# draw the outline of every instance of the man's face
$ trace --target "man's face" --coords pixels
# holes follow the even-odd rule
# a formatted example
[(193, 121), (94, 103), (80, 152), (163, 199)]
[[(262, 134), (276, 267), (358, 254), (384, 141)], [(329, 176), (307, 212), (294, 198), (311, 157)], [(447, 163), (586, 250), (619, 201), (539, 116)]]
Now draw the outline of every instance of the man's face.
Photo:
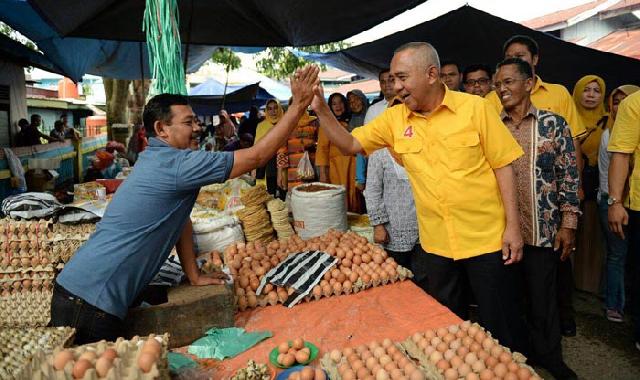
[(452, 64), (447, 64), (449, 65), (444, 65), (441, 69), (440, 73), (440, 77), (443, 83), (445, 83), (449, 89), (458, 91), (460, 87), (461, 78), (461, 74), (458, 69), (456, 65)]
[(161, 121), (162, 129), (159, 134), (157, 129), (156, 133), (166, 141), (170, 145), (179, 149), (189, 149), (195, 141), (196, 144), (201, 131), (201, 127), (198, 124), (196, 115), (193, 112), (191, 107), (187, 105), (171, 105), (171, 115), (172, 113), (171, 122), (168, 126)]
[(67, 116), (63, 116), (62, 115), (61, 120), (63, 124), (63, 126), (66, 126), (68, 121), (68, 120)]
[(533, 82), (532, 78), (527, 78), (518, 71), (515, 65), (506, 65), (501, 67), (496, 74), (495, 88), (498, 95), (505, 110), (509, 111), (529, 99), (530, 93), (533, 86)]
[(360, 97), (352, 93), (351, 92), (348, 96), (349, 105), (352, 112), (357, 114), (362, 112), (364, 107), (364, 106)]
[(432, 88), (439, 85), (438, 74), (437, 67), (431, 63), (426, 63), (417, 57), (417, 52), (411, 49), (408, 49), (395, 54), (391, 62), (391, 73), (394, 78), (394, 90), (408, 108), (415, 112), (420, 112), (426, 108), (429, 97), (429, 93)]
[(344, 104), (342, 98), (338, 96), (334, 96), (333, 98), (332, 96), (330, 107), (334, 114), (339, 117), (340, 116), (345, 112), (345, 109)]
[(523, 44), (519, 43), (513, 43), (506, 49), (504, 59), (514, 58), (518, 58), (530, 64), (534, 69), (538, 62), (538, 55), (532, 55), (527, 46)]
[(38, 117), (33, 120), (34, 124), (34, 126), (39, 127), (41, 125), (42, 121), (40, 117)]
[(271, 102), (267, 104), (266, 109), (267, 115), (272, 118), (276, 118), (278, 114), (278, 107), (277, 103), (273, 102)]
[(394, 83), (394, 78), (390, 74), (390, 72), (386, 72), (381, 74), (379, 79), (380, 83), (380, 87), (385, 99), (389, 101), (395, 96)]
[(491, 79), (489, 75), (486, 71), (482, 70), (478, 70), (469, 73), (466, 75), (466, 79), (464, 83), (465, 92), (483, 97), (491, 91)]

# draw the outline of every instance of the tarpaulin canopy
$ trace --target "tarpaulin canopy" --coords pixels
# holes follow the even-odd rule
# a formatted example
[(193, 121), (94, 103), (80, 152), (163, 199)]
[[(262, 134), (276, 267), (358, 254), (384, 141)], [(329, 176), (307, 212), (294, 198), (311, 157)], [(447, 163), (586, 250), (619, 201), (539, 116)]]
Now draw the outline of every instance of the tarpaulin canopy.
[(298, 55), (324, 63), (346, 71), (377, 78), (379, 70), (389, 66), (394, 50), (404, 43), (414, 41), (424, 41), (432, 43), (439, 54), (441, 61), (450, 60), (458, 63), (462, 69), (466, 65), (477, 63), (485, 63), (493, 66), (503, 59), (502, 49), (503, 43), (512, 36), (518, 34), (529, 35), (537, 41), (540, 47), (540, 59), (535, 71), (546, 81), (564, 84), (570, 91), (578, 79), (587, 74), (596, 74), (604, 78), (610, 89), (626, 83), (640, 84), (640, 60), (600, 51), (567, 42), (545, 33), (532, 30), (520, 24), (508, 21), (468, 6), (464, 6), (437, 18), (375, 41), (332, 53), (307, 53), (296, 51)]
[(0, 33), (0, 55), (3, 59), (11, 61), (25, 67), (32, 66), (58, 74), (65, 75), (64, 70), (59, 67), (54, 63), (50, 61), (47, 57), (40, 53), (27, 47), (21, 43), (14, 40)]
[(224, 100), (224, 109), (231, 113), (242, 112), (249, 110), (251, 106), (261, 106), (265, 104), (267, 100), (275, 97), (257, 83), (246, 85), (230, 85), (226, 87), (226, 96), (225, 93), (225, 84), (214, 79), (210, 79), (205, 82), (191, 89), (189, 97), (194, 112), (198, 115), (217, 115), (223, 107), (223, 98)]
[[(181, 34), (183, 43), (238, 46), (304, 46), (341, 40), (368, 29), (421, 3), (426, 0), (353, 0), (346, 2), (342, 0), (275, 0), (271, 1), (205, 0), (185, 0), (178, 2)], [(145, 0), (28, 0), (61, 36), (68, 36), (125, 41), (145, 41), (145, 36), (141, 29)]]

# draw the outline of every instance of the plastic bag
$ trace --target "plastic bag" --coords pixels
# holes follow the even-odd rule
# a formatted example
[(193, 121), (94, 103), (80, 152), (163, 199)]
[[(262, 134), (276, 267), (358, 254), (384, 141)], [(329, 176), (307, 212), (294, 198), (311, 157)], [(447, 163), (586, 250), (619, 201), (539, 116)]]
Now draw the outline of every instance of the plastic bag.
[(313, 180), (315, 177), (315, 172), (309, 156), (309, 154), (306, 150), (303, 155), (298, 164), (297, 173), (298, 177), (302, 180)]
[(231, 327), (229, 328), (212, 328), (205, 333), (205, 337), (198, 339), (189, 346), (188, 353), (192, 354), (201, 359), (213, 359), (222, 360), (226, 358), (232, 358), (254, 346), (262, 340), (272, 337), (272, 333), (268, 331), (256, 332), (246, 332), (243, 328)]

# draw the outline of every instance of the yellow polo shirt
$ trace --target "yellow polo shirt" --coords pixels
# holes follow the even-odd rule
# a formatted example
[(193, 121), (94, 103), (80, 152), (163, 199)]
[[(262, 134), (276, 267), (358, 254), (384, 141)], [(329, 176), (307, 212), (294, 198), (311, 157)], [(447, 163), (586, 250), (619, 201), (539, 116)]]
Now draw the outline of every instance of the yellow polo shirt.
[(360, 128), (355, 129), (352, 134), (360, 143), (367, 154), (384, 147), (391, 147), (394, 155), (400, 159), (408, 174), (415, 200), (421, 245), (425, 251), (456, 260), (468, 258), (500, 250), (506, 221), (501, 195), (493, 169), (504, 167), (523, 155), (523, 151), (502, 122), (493, 107), (484, 98), (446, 89), (442, 104), (427, 116), (413, 112), (404, 104), (389, 108), (371, 122)]
[[(536, 80), (533, 88), (531, 92), (531, 100), (534, 106), (538, 109), (550, 111), (563, 117), (567, 122), (571, 130), (573, 139), (580, 137), (586, 133), (586, 129), (580, 119), (574, 102), (572, 97), (563, 85), (543, 82), (539, 76), (536, 76)], [(496, 91), (491, 91), (486, 97), (495, 107), (498, 113), (502, 112), (503, 107)]]
[(637, 92), (625, 98), (620, 104), (607, 149), (610, 152), (633, 154), (634, 166), (629, 179), (629, 189), (630, 209), (636, 211), (640, 211), (640, 92)]

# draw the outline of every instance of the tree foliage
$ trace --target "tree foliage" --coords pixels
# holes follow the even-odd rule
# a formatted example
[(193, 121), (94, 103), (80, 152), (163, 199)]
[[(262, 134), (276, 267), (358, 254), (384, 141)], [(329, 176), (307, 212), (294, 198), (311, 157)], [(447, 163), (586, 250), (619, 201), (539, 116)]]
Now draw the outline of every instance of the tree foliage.
[[(289, 49), (281, 47), (270, 47), (265, 52), (260, 53), (260, 57), (256, 63), (258, 71), (269, 77), (277, 79), (284, 79), (293, 74), (295, 70), (309, 63), (310, 62), (293, 54)], [(345, 42), (337, 42), (320, 45), (315, 45), (296, 48), (298, 50), (308, 52), (320, 52), (325, 53), (340, 50), (350, 46)], [(326, 69), (326, 65), (320, 64), (321, 69)]]
[(30, 40), (26, 37), (3, 22), (0, 22), (0, 33), (1, 33), (16, 41), (21, 43), (27, 47), (33, 50), (38, 51), (37, 45)]
[(212, 56), (213, 62), (219, 64), (223, 65), (229, 71), (237, 69), (241, 67), (241, 60), (234, 52), (227, 48), (219, 48), (215, 50)]

